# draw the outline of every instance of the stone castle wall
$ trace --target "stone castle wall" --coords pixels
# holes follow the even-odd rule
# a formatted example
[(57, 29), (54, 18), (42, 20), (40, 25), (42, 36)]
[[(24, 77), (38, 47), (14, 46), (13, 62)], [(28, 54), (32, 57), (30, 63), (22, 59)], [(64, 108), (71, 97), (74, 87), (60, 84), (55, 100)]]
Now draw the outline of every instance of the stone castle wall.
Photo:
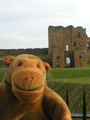
[(44, 48), (40, 49), (41, 48), (37, 49), (0, 49), (0, 56), (5, 56), (9, 55), (16, 56), (20, 54), (27, 54), (40, 55), (48, 55), (48, 48)]
[[(86, 30), (81, 27), (76, 27), (78, 28), (72, 28), (72, 52), (73, 50), (75, 54), (74, 55), (74, 59), (75, 67), (86, 67), (87, 59), (87, 39), (88, 39), (86, 34)], [(75, 44), (77, 45), (74, 45)]]
[[(64, 68), (66, 64), (65, 61), (66, 63), (66, 57), (69, 57), (71, 61), (71, 67), (85, 67), (87, 62), (87, 42), (88, 38), (86, 33), (86, 29), (84, 29), (81, 27), (77, 27), (75, 28), (72, 26), (65, 27), (61, 26), (53, 27), (55, 26), (49, 26), (48, 33), (49, 31), (49, 55), (53, 56), (52, 57), (52, 61), (54, 68), (58, 63), (58, 67)], [(68, 47), (68, 51), (67, 49)]]
[[(3, 57), (11, 55), (12, 56), (16, 56), (20, 54), (31, 54), (39, 56), (46, 55), (48, 55), (48, 48), (44, 48), (40, 49), (41, 48), (37, 49), (0, 49), (0, 57)], [(46, 58), (47, 59), (43, 58), (45, 59), (41, 59), (45, 62), (48, 62), (52, 67), (52, 59), (48, 58), (50, 59)], [(0, 60), (0, 66), (5, 66), (4, 61), (2, 60)]]
[(90, 38), (88, 38), (87, 45), (87, 62), (89, 62), (90, 64)]

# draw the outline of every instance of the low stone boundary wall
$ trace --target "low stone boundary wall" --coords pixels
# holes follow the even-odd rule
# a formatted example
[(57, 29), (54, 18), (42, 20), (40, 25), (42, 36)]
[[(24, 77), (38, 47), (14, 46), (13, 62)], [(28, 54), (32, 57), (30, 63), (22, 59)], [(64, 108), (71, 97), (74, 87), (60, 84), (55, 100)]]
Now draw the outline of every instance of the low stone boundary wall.
[(4, 56), (11, 55), (16, 56), (20, 54), (27, 54), (40, 55), (48, 55), (48, 48), (44, 48), (40, 49), (42, 48), (29, 49), (28, 48), (26, 49), (0, 49), (0, 56)]

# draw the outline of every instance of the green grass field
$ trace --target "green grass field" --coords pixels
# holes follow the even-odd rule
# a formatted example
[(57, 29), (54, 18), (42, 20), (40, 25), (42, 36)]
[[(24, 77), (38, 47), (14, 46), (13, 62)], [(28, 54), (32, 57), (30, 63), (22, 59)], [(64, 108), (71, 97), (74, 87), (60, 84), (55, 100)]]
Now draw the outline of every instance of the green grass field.
[[(82, 109), (83, 107), (83, 89), (84, 87), (86, 91), (86, 95), (87, 109), (87, 113), (90, 114), (90, 64), (88, 64), (86, 68), (61, 68), (63, 69), (55, 68), (57, 69), (52, 68), (50, 72), (47, 74), (47, 78), (48, 86), (58, 93), (65, 101), (66, 99), (66, 91), (68, 87), (69, 95), (69, 99), (70, 107), (69, 105), (71, 113), (83, 113)], [(78, 120), (78, 119), (74, 119), (74, 120)], [(81, 119), (79, 119), (79, 120), (83, 120)], [(87, 120), (89, 120), (88, 118)]]
[[(54, 69), (56, 68), (51, 68), (50, 72), (47, 75), (47, 82), (49, 87), (55, 91), (65, 100), (66, 100), (66, 90), (68, 87), (69, 95), (69, 99), (70, 109), (71, 113), (82, 113), (83, 111), (82, 112), (83, 103), (82, 98), (83, 100), (83, 88), (85, 88), (86, 94), (87, 109), (87, 113), (90, 114), (90, 64), (88, 64), (86, 68), (58, 68)], [(0, 80), (2, 80), (6, 70), (8, 70), (4, 68), (0, 68)], [(74, 119), (74, 120), (78, 120), (78, 119)], [(81, 119), (79, 119), (79, 120), (83, 120)], [(88, 118), (87, 120), (89, 120)]]
[(55, 68), (57, 69), (52, 68), (50, 72), (49, 72), (47, 76), (47, 80), (54, 81), (59, 81), (63, 82), (76, 83), (86, 84), (90, 84), (90, 67), (86, 67), (88, 68), (61, 68), (63, 69)]

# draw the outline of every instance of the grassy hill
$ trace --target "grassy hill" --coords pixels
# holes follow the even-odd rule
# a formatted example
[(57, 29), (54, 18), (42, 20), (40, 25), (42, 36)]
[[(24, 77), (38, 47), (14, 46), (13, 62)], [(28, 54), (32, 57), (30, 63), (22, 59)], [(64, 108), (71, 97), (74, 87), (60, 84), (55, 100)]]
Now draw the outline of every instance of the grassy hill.
[[(52, 68), (50, 72), (47, 74), (47, 78), (48, 86), (54, 90), (61, 96), (62, 96), (63, 99), (66, 100), (66, 91), (68, 87), (69, 95), (69, 104), (70, 104), (69, 106), (71, 113), (83, 113), (82, 109), (83, 107), (83, 88), (85, 88), (86, 94), (87, 109), (87, 113), (90, 114), (90, 68), (88, 64), (88, 67), (84, 68), (66, 68), (68, 69), (64, 68), (60, 69), (56, 68), (57, 69)], [(78, 120), (78, 119), (74, 119), (74, 120)], [(83, 120), (81, 119), (79, 119), (79, 120)]]
[(56, 81), (66, 82), (75, 83), (90, 84), (90, 67), (86, 67), (88, 68), (61, 68), (63, 69), (56, 68), (55, 70), (53, 67), (47, 76), (47, 80)]
[[(66, 102), (66, 91), (68, 87), (69, 97), (69, 106), (71, 113), (75, 113), (82, 114), (83, 112), (83, 108), (82, 110), (83, 106), (83, 88), (85, 88), (86, 94), (86, 101), (87, 113), (90, 114), (90, 85), (88, 84), (84, 84), (72, 83), (68, 83), (67, 81), (67, 83), (56, 81), (48, 81), (48, 86), (58, 93)], [(75, 120), (83, 120), (81, 119), (72, 119)], [(90, 119), (86, 119), (89, 120), (90, 120)]]

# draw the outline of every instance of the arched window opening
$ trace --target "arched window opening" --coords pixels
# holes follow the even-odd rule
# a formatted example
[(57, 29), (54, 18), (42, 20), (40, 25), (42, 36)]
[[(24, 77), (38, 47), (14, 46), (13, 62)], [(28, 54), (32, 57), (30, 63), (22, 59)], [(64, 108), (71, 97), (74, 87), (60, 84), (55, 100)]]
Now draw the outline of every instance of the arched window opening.
[(74, 46), (76, 46), (76, 42), (74, 42)]
[(68, 51), (68, 45), (66, 45), (66, 51)]
[(87, 48), (90, 49), (90, 41), (87, 41)]
[(66, 62), (65, 67), (67, 68), (71, 67), (71, 59), (68, 57), (66, 57)]

